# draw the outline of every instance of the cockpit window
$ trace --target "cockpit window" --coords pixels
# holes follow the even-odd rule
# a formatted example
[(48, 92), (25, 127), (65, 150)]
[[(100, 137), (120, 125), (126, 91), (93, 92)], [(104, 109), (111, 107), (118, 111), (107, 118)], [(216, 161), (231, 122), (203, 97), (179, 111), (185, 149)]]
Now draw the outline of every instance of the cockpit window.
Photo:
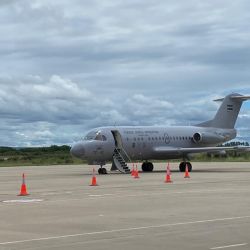
[(90, 132), (85, 136), (83, 140), (94, 140), (95, 136), (96, 136), (96, 132), (90, 131), (92, 132)]
[(105, 141), (107, 140), (106, 136), (105, 136), (100, 132), (102, 131), (92, 131), (90, 132), (85, 136), (83, 140), (94, 140)]
[(102, 141), (102, 136), (99, 130), (96, 134), (95, 139), (93, 140), (97, 140)]

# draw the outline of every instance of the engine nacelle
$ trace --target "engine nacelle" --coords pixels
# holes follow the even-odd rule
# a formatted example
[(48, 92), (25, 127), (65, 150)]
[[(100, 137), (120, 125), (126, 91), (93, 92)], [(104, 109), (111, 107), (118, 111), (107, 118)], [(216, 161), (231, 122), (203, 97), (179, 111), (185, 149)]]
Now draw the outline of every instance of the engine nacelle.
[(213, 133), (211, 133), (207, 132), (203, 133), (198, 132), (193, 135), (193, 141), (197, 144), (216, 144), (221, 142), (221, 143), (225, 141), (225, 138), (223, 136)]

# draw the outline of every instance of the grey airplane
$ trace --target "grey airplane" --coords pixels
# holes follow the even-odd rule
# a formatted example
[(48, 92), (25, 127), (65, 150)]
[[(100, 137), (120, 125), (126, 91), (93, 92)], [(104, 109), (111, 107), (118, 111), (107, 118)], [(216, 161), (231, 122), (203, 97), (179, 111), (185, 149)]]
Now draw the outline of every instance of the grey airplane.
[(205, 152), (216, 153), (224, 152), (228, 150), (245, 150), (249, 147), (224, 147), (219, 145), (236, 137), (237, 132), (234, 127), (243, 101), (250, 99), (250, 96), (245, 96), (235, 93), (214, 101), (222, 101), (222, 103), (213, 119), (193, 126), (172, 126), (168, 127), (162, 126), (113, 126), (96, 128), (88, 132), (82, 140), (74, 144), (71, 149), (71, 154), (76, 157), (86, 160), (90, 165), (101, 165), (98, 170), (99, 174), (106, 174), (107, 170), (103, 166), (108, 162), (112, 162), (111, 170), (118, 170), (123, 173), (131, 173), (127, 163), (134, 161), (142, 161), (142, 171), (149, 172), (153, 171), (153, 165), (152, 160), (182, 159), (179, 166), (179, 171), (184, 172), (187, 165), (189, 171), (192, 171), (192, 166), (189, 159), (192, 154)]

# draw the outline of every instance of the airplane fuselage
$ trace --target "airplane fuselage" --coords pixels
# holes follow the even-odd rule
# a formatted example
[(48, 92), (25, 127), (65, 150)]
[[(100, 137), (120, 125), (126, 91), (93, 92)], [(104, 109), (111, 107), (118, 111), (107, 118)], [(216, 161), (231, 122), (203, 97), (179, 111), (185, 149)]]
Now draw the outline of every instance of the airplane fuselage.
[[(141, 160), (145, 161), (155, 159), (155, 160), (166, 159), (175, 159), (187, 157), (189, 155), (181, 154), (177, 151), (167, 153), (165, 152), (157, 151), (157, 148), (161, 148), (165, 147), (172, 148), (191, 148), (217, 146), (236, 137), (236, 129), (230, 129), (208, 128), (192, 126), (175, 126), (167, 127), (145, 126), (123, 126), (121, 127), (101, 127), (94, 129), (87, 134), (86, 138), (74, 145), (75, 152), (81, 159), (86, 160), (90, 164), (99, 164), (103, 165), (107, 162), (112, 161), (114, 150), (117, 145), (114, 137), (112, 131), (118, 131), (121, 137), (122, 146), (132, 161), (133, 160)], [(99, 133), (97, 137), (93, 136), (97, 133)]]

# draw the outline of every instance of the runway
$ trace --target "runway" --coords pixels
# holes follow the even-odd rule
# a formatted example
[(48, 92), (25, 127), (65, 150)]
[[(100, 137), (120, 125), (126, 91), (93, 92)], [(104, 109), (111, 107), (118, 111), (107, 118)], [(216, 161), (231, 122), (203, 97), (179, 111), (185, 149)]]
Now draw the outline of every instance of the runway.
[[(156, 171), (152, 173), (140, 173), (140, 179), (135, 179), (128, 175), (113, 173), (101, 176), (97, 175), (97, 182), (99, 186), (89, 186), (91, 182), (92, 167), (84, 165), (78, 166), (45, 166), (0, 168), (0, 249), (16, 250), (41, 249), (101, 249), (118, 250), (137, 249), (141, 250), (164, 249), (237, 249), (241, 250), (250, 249), (250, 163), (194, 163), (190, 179), (184, 179), (184, 173), (178, 173), (178, 163), (171, 164), (173, 184), (164, 183), (166, 164), (162, 163), (155, 164)], [(16, 196), (20, 190), (22, 173), (26, 173), (26, 185), (30, 195), (23, 197)]]

